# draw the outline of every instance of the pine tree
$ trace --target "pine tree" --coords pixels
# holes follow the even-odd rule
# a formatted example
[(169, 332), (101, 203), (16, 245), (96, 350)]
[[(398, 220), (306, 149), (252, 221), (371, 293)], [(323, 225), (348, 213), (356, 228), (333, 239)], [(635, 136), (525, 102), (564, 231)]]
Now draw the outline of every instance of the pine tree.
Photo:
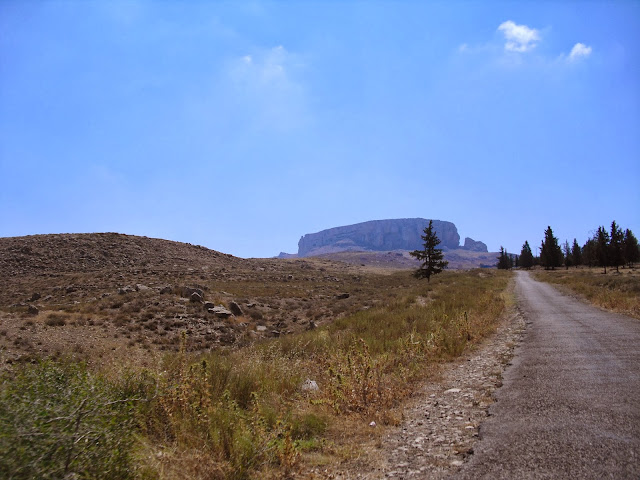
[(520, 267), (524, 268), (529, 269), (533, 266), (534, 260), (532, 252), (528, 242), (526, 240), (522, 247), (520, 257), (519, 264), (520, 262)]
[(574, 238), (571, 255), (572, 257), (573, 265), (577, 267), (582, 264), (582, 254), (581, 249), (576, 239)]
[(597, 235), (592, 238), (588, 239), (582, 249), (583, 262), (590, 268), (597, 263)]
[(604, 273), (607, 274), (606, 270), (609, 263), (609, 250), (610, 252), (609, 241), (610, 241), (608, 233), (602, 225), (598, 230), (594, 239), (595, 241), (595, 255), (598, 262), (600, 266), (604, 267)]
[(565, 242), (563, 246), (564, 259), (564, 263), (567, 271), (572, 264), (573, 266), (572, 251), (567, 240), (566, 239)]
[(553, 268), (561, 266), (563, 259), (562, 251), (558, 243), (558, 239), (553, 236), (553, 231), (549, 225), (545, 233), (545, 239), (542, 243), (541, 247), (540, 260), (545, 269)]
[(497, 268), (499, 269), (503, 269), (507, 270), (511, 268), (512, 266), (512, 260), (511, 258), (505, 249), (501, 246), (500, 249), (500, 256), (496, 258), (498, 259)]
[(422, 250), (417, 250), (410, 252), (410, 255), (415, 257), (422, 262), (421, 267), (413, 274), (418, 278), (427, 278), (429, 283), (431, 276), (439, 273), (448, 266), (448, 262), (443, 259), (443, 254), (441, 249), (436, 248), (440, 241), (433, 229), (433, 222), (431, 219), (428, 225), (424, 230), (424, 235), (420, 235), (424, 242)]
[(624, 236), (624, 256), (625, 260), (629, 267), (633, 267), (633, 264), (640, 261), (640, 250), (638, 245), (638, 241), (630, 229), (626, 229)]
[(618, 270), (619, 265), (624, 265), (624, 247), (623, 243), (624, 239), (624, 235), (622, 231), (614, 220), (611, 225), (611, 229), (609, 247), (610, 248), (609, 261), (610, 265), (616, 267), (616, 271), (620, 271)]

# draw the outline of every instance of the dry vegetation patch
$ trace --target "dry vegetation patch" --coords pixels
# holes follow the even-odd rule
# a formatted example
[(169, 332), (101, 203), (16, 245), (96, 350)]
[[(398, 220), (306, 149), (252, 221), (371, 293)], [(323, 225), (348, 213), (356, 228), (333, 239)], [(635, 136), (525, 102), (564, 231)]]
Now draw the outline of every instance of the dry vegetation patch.
[(569, 270), (561, 269), (550, 271), (544, 271), (540, 270), (535, 272), (536, 279), (556, 285), (566, 292), (578, 295), (593, 304), (611, 311), (625, 314), (640, 319), (640, 271), (633, 268), (620, 268), (619, 272), (610, 268), (605, 275), (602, 268), (570, 268)]
[[(79, 399), (98, 382), (113, 397), (131, 406), (127, 418), (135, 422), (136, 441), (127, 445), (127, 478), (272, 478), (301, 477), (328, 464), (356, 456), (362, 439), (380, 436), (385, 426), (399, 423), (402, 402), (428, 377), (437, 363), (453, 358), (492, 331), (505, 306), (504, 292), (511, 274), (494, 270), (442, 273), (427, 283), (414, 279), (409, 271), (379, 273), (324, 260), (240, 260), (193, 246), (159, 242), (111, 234), (57, 239), (55, 255), (48, 239), (28, 237), (24, 243), (0, 238), (0, 263), (10, 274), (1, 280), (0, 345), (4, 371), (2, 401), (10, 402), (16, 391), (6, 387), (19, 378), (30, 379), (29, 391), (39, 392), (48, 375), (19, 376), (24, 369), (49, 368), (39, 358), (89, 363), (88, 369), (72, 367), (60, 373)], [(68, 266), (62, 250), (83, 251), (84, 264)], [(10, 405), (0, 404), (0, 422), (12, 422)], [(77, 470), (55, 466), (79, 478), (92, 478)], [(104, 411), (111, 400), (104, 400), (94, 411)], [(2, 463), (0, 471), (13, 472), (10, 464)], [(95, 253), (96, 245), (105, 247), (108, 254)], [(91, 411), (77, 421), (91, 421)], [(33, 262), (47, 266), (43, 271), (33, 267)]]

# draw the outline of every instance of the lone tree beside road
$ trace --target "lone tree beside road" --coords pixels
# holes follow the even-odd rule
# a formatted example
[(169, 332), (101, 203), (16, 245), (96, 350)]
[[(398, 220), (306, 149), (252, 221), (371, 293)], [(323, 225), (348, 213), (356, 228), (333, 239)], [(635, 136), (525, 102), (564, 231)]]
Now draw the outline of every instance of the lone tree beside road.
[(422, 262), (422, 266), (413, 274), (418, 278), (427, 278), (429, 283), (431, 276), (439, 273), (448, 266), (448, 261), (443, 260), (443, 254), (441, 249), (435, 248), (441, 243), (433, 229), (433, 222), (431, 219), (428, 226), (424, 230), (424, 234), (420, 237), (424, 240), (423, 249), (410, 252), (411, 256), (415, 257)]

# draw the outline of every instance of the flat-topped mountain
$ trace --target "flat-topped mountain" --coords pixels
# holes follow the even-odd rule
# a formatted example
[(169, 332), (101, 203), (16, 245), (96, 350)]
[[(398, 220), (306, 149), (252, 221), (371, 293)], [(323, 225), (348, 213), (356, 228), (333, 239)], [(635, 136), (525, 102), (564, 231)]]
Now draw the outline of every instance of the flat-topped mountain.
[[(413, 218), (409, 219), (399, 219), (377, 220), (350, 225), (332, 228), (318, 232), (304, 235), (298, 243), (298, 257), (304, 257), (347, 251), (378, 251), (411, 250), (422, 249), (422, 242), (421, 236), (429, 220), (422, 218)], [(464, 247), (460, 247), (460, 238), (456, 226), (452, 222), (437, 220), (433, 220), (433, 226), (437, 236), (441, 241), (440, 247), (445, 250), (462, 249), (488, 252), (485, 244), (466, 238)]]

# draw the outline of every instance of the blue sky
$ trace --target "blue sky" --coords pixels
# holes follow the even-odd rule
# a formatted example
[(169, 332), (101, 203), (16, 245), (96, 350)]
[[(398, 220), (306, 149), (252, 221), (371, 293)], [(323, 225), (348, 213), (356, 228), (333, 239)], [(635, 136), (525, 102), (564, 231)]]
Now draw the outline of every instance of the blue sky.
[(112, 231), (189, 242), (244, 257), (276, 256), (280, 251), (296, 252), (299, 236), (327, 228), (376, 219), (420, 217), (454, 221), (461, 235), (484, 241), (494, 252), (502, 245), (517, 254), (525, 240), (537, 247), (548, 224), (561, 240), (577, 238), (581, 245), (598, 225), (620, 224), (640, 235), (640, 2), (257, 2), (0, 1), (0, 237), (48, 233)]

